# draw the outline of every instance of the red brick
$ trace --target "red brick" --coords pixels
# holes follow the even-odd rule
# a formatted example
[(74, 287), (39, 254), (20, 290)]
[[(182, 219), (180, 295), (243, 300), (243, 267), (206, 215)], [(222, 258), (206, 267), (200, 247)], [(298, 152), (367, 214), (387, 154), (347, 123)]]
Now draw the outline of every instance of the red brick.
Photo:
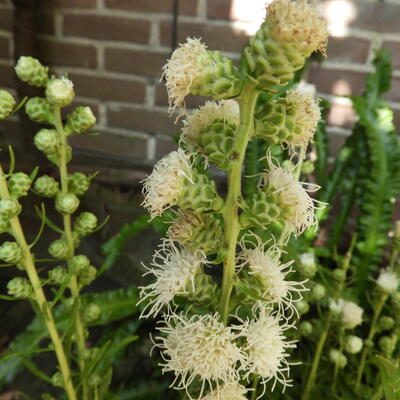
[(315, 84), (318, 91), (325, 93), (329, 93), (340, 96), (345, 96), (353, 94), (357, 95), (361, 95), (364, 89), (365, 73), (352, 71), (340, 70), (324, 68), (314, 66), (310, 69), (308, 77), (310, 83)]
[(395, 69), (400, 69), (400, 42), (395, 42), (387, 41), (382, 44), (382, 47), (384, 47), (388, 49), (391, 53), (392, 57), (392, 62)]
[[(105, 5), (110, 8), (143, 12), (160, 13), (172, 13), (174, 0), (109, 0), (105, 0)], [(194, 15), (196, 14), (197, 4), (197, 0), (185, 0), (179, 3), (179, 14)]]
[(70, 142), (73, 148), (83, 149), (107, 154), (118, 155), (124, 157), (131, 157), (146, 158), (147, 150), (147, 144), (148, 140), (144, 138), (131, 137), (108, 132), (106, 133), (101, 133), (98, 135), (86, 135), (84, 134), (71, 136)]
[(169, 117), (167, 112), (153, 110), (139, 109), (135, 109), (127, 107), (110, 107), (107, 111), (107, 121), (110, 126), (131, 130), (140, 131), (151, 133), (170, 134), (175, 134), (179, 132), (179, 127), (173, 124), (174, 119)]
[(400, 102), (400, 78), (394, 78), (392, 81), (390, 91), (384, 96), (389, 100), (395, 102)]
[(10, 59), (10, 39), (5, 37), (0, 37), (0, 58), (9, 59)]
[(227, 19), (229, 20), (231, 18), (232, 0), (208, 0), (207, 5), (207, 12), (208, 18), (213, 19)]
[[(210, 23), (189, 23), (181, 22), (178, 26), (178, 42), (185, 42), (187, 37), (192, 37), (201, 38), (206, 43), (210, 50), (216, 50), (237, 52), (241, 50), (248, 40), (248, 35), (241, 30), (230, 26), (215, 25)], [(161, 26), (161, 41), (163, 45), (168, 46), (170, 45), (172, 22), (163, 22)]]
[(1, 7), (0, 10), (0, 30), (12, 31), (13, 29), (13, 14), (14, 16), (13, 10), (10, 5), (5, 7)]
[(43, 38), (38, 40), (38, 53), (41, 60), (46, 64), (53, 66), (68, 66), (90, 68), (97, 68), (97, 52), (95, 47), (91, 45), (86, 45), (67, 43), (56, 40), (51, 40)]
[(170, 53), (161, 53), (149, 51), (132, 50), (113, 48), (106, 48), (105, 53), (105, 65), (106, 69), (115, 72), (144, 75), (154, 77), (160, 77), (162, 74), (162, 67), (165, 63)]
[(341, 127), (346, 128), (351, 128), (356, 120), (356, 116), (354, 111), (351, 105), (337, 104), (331, 104), (327, 117), (327, 121), (328, 125)]
[(103, 101), (115, 101), (135, 103), (143, 103), (145, 96), (145, 86), (142, 82), (137, 82), (121, 79), (117, 79), (109, 77), (104, 77), (92, 75), (83, 75), (72, 73), (68, 75), (74, 83), (77, 96), (91, 98)]
[(65, 36), (75, 36), (95, 39), (100, 40), (110, 40), (141, 43), (148, 43), (150, 32), (150, 22), (148, 21), (120, 17), (91, 15), (67, 14), (64, 18), (64, 23), (63, 27)]
[(370, 46), (371, 42), (367, 40), (349, 37), (343, 38), (339, 38), (331, 37), (328, 42), (327, 55), (329, 61), (346, 62), (365, 63), (367, 60)]
[(38, 22), (36, 26), (37, 26), (38, 32), (39, 34), (54, 35), (55, 33), (55, 15), (53, 12), (49, 11), (40, 10), (37, 15), (37, 20)]
[(87, 9), (96, 8), (96, 0), (41, 0), (40, 6), (43, 8), (72, 8)]
[(14, 66), (0, 65), (0, 85), (1, 87), (14, 88), (16, 83), (16, 76), (13, 67)]
[(156, 155), (155, 157), (157, 160), (160, 159), (167, 154), (175, 150), (176, 150), (177, 146), (176, 142), (173, 138), (163, 136), (165, 137), (157, 137), (156, 140)]

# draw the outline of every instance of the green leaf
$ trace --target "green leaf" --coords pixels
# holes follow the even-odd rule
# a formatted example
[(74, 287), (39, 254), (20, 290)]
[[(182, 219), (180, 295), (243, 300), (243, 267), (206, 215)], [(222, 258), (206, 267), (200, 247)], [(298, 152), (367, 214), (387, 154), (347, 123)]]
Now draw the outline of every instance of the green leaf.
[(379, 369), (384, 391), (385, 396), (385, 400), (400, 400), (400, 370), (398, 366), (394, 361), (378, 355), (373, 360)]

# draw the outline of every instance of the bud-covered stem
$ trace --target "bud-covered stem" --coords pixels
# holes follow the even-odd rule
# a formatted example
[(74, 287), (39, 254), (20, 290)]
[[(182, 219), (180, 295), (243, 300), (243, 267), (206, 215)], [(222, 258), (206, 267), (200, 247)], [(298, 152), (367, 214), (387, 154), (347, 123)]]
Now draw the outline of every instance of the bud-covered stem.
[[(388, 293), (381, 292), (377, 302), (374, 308), (374, 314), (372, 319), (368, 336), (365, 343), (367, 343), (372, 341), (376, 332), (377, 322), (382, 310), (385, 303), (388, 298)], [(357, 373), (356, 384), (355, 389), (358, 390), (360, 386), (365, 364), (369, 349), (369, 346), (364, 346), (361, 357)]]
[[(23, 253), (23, 257), (22, 261), (33, 289), (36, 301), (40, 309), (48, 332), (52, 341), (62, 376), (65, 390), (69, 400), (76, 400), (77, 398), (72, 382), (70, 369), (61, 339), (56, 326), (55, 321), (42, 288), (41, 282), (37, 272), (29, 246), (27, 243), (18, 217), (13, 217), (10, 222), (14, 238), (18, 243)], [(0, 164), (0, 198), (9, 198), (10, 196), (8, 189), (6, 179)]]
[(228, 192), (223, 210), (223, 215), (225, 227), (224, 237), (227, 248), (227, 254), (224, 263), (223, 279), (220, 303), (220, 311), (225, 325), (228, 321), (229, 309), (229, 302), (233, 286), (235, 273), (235, 263), (237, 240), (240, 229), (240, 225), (238, 217), (238, 204), (242, 201), (241, 186), (241, 173), (246, 149), (251, 135), (254, 128), (254, 113), (258, 92), (252, 84), (249, 84), (243, 88), (240, 100), (240, 124), (233, 145), (232, 155), (234, 164), (228, 173)]
[[(75, 323), (79, 365), (81, 373), (83, 373), (85, 368), (85, 360), (83, 356), (86, 348), (85, 341), (85, 330), (80, 310), (80, 306), (79, 289), (76, 274), (72, 274), (69, 285), (71, 293), (77, 308)], [(54, 107), (55, 126), (60, 138), (59, 162), (58, 166), (60, 175), (61, 190), (62, 194), (68, 194), (68, 181), (67, 158), (67, 138), (63, 128), (61, 117), (61, 109), (58, 107)], [(64, 233), (68, 249), (67, 258), (68, 266), (74, 255), (74, 244), (72, 232), (71, 215), (69, 214), (63, 214), (63, 219)], [(83, 394), (83, 399), (86, 400), (88, 395), (88, 388), (86, 380), (83, 380), (82, 384)]]

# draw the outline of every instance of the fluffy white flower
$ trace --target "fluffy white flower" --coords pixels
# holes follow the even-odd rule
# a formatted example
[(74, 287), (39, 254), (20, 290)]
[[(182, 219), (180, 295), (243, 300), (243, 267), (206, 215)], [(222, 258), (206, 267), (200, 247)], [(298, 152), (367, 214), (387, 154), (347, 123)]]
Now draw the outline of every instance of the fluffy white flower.
[(386, 269), (382, 269), (378, 278), (376, 282), (378, 286), (384, 293), (391, 294), (396, 292), (399, 285), (399, 281), (396, 273), (392, 271)]
[(362, 319), (363, 309), (353, 302), (344, 300), (342, 298), (337, 301), (330, 301), (330, 307), (331, 311), (335, 313), (339, 317), (340, 321), (346, 329), (353, 329), (362, 323)]
[(166, 306), (170, 313), (174, 297), (178, 295), (184, 295), (195, 290), (195, 276), (202, 270), (202, 266), (207, 262), (205, 255), (199, 251), (194, 252), (188, 249), (175, 246), (172, 241), (164, 240), (155, 253), (151, 265), (152, 266), (145, 275), (152, 274), (156, 279), (154, 282), (141, 288), (141, 299), (139, 303), (147, 300), (147, 303), (143, 311), (141, 316), (148, 317), (152, 315), (156, 315)]
[(155, 338), (155, 346), (161, 349), (161, 353), (164, 360), (163, 367), (163, 372), (172, 372), (176, 375), (173, 384), (178, 389), (187, 389), (194, 379), (200, 380), (202, 384), (199, 397), (201, 397), (207, 382), (211, 390), (221, 383), (229, 383), (239, 380), (239, 369), (235, 367), (245, 364), (246, 356), (234, 342), (239, 335), (219, 321), (219, 314), (195, 315), (189, 318), (184, 315), (172, 315), (165, 318), (162, 326), (157, 328), (162, 335)]
[(247, 389), (235, 382), (233, 383), (228, 383), (217, 389), (209, 393), (200, 400), (247, 400), (247, 397), (245, 397), (246, 392), (247, 394)]
[(202, 78), (206, 65), (204, 61), (208, 56), (207, 47), (199, 39), (193, 38), (187, 38), (187, 42), (183, 44), (173, 52), (171, 58), (163, 68), (163, 75), (166, 79), (166, 85), (168, 93), (171, 114), (178, 107), (181, 116), (185, 112), (184, 99), (191, 91), (192, 85)]
[(291, 273), (293, 261), (290, 261), (284, 264), (280, 262), (282, 251), (275, 245), (269, 247), (268, 250), (264, 250), (265, 245), (259, 237), (255, 236), (257, 243), (256, 248), (245, 248), (245, 241), (242, 242), (242, 250), (238, 260), (240, 266), (245, 266), (249, 274), (257, 276), (263, 286), (264, 291), (263, 296), (267, 298), (271, 303), (276, 303), (279, 308), (279, 313), (289, 309), (291, 312), (290, 318), (293, 312), (298, 312), (294, 304), (302, 299), (302, 292), (307, 290), (303, 284), (307, 281), (299, 282), (286, 280), (287, 275)]
[(351, 335), (346, 338), (345, 347), (345, 349), (348, 353), (353, 354), (355, 354), (361, 351), (363, 344), (363, 342), (361, 338), (357, 336)]
[(287, 377), (289, 370), (289, 364), (287, 360), (288, 355), (288, 349), (296, 347), (295, 341), (287, 341), (284, 332), (294, 326), (288, 324), (286, 319), (278, 313), (273, 313), (272, 308), (264, 303), (259, 303), (253, 311), (258, 314), (258, 318), (248, 321), (244, 321), (242, 325), (236, 327), (245, 339), (245, 343), (242, 347), (244, 351), (248, 354), (248, 362), (246, 366), (246, 378), (250, 378), (253, 373), (261, 377), (261, 382), (264, 386), (264, 391), (260, 397), (265, 393), (265, 385), (269, 380), (274, 380), (272, 390), (274, 390), (276, 383), (279, 382), (285, 387), (290, 385), (291, 381)]
[(151, 174), (145, 179), (143, 188), (144, 198), (142, 205), (150, 212), (152, 218), (161, 215), (164, 210), (176, 204), (179, 196), (184, 186), (185, 180), (192, 181), (191, 157), (181, 149), (172, 152), (157, 162)]
[(184, 126), (182, 130), (181, 140), (186, 144), (192, 146), (196, 145), (201, 129), (208, 126), (217, 120), (221, 120), (238, 125), (240, 118), (240, 112), (238, 103), (234, 100), (222, 100), (218, 102), (208, 101), (205, 104), (188, 115), (186, 120), (183, 121)]
[(286, 231), (289, 233), (295, 232), (296, 234), (300, 234), (313, 225), (318, 224), (314, 213), (315, 209), (322, 207), (324, 203), (319, 202), (309, 196), (308, 192), (313, 192), (319, 189), (319, 186), (313, 184), (298, 182), (295, 178), (293, 174), (289, 169), (274, 165), (270, 154), (268, 157), (269, 171), (263, 174), (260, 183), (261, 188), (267, 186), (274, 194), (278, 195), (278, 202), (281, 209), (284, 214)]

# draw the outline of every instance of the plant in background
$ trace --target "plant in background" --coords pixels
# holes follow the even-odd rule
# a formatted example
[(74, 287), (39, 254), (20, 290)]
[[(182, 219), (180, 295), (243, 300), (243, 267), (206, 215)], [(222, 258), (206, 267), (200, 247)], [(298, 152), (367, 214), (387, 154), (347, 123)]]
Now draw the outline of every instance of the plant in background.
[[(210, 52), (200, 40), (190, 38), (174, 52), (164, 71), (172, 111), (179, 109), (178, 117), (186, 114), (184, 99), (189, 94), (207, 95), (220, 102), (209, 102), (185, 117), (179, 148), (158, 162), (144, 184), (144, 205), (154, 218), (170, 208), (176, 211), (176, 217), (157, 251), (147, 273), (153, 276), (154, 281), (141, 289), (143, 316), (163, 315), (153, 344), (162, 352), (164, 372), (171, 372), (176, 376), (172, 386), (185, 391), (191, 399), (245, 399), (247, 392), (253, 399), (262, 397), (267, 389), (273, 390), (278, 382), (283, 390), (292, 383), (289, 377), (289, 351), (295, 347), (295, 340), (287, 339), (304, 292), (304, 280), (299, 282), (292, 278), (292, 261), (284, 261), (283, 257), (289, 238), (316, 224), (315, 209), (320, 207), (309, 195), (317, 186), (299, 182), (305, 150), (314, 133), (320, 114), (317, 101), (310, 95), (290, 89), (295, 74), (313, 51), (325, 51), (327, 36), (325, 23), (307, 1), (274, 0), (268, 7), (265, 21), (243, 51), (240, 69), (235, 68), (230, 60), (216, 52)], [(242, 194), (242, 169), (247, 148), (253, 141), (263, 141), (265, 168), (258, 176), (258, 184), (252, 195), (245, 198)], [(227, 173), (227, 195), (224, 201), (219, 195), (209, 164)], [(276, 148), (288, 148), (289, 160), (282, 164), (275, 156)]]
[[(138, 337), (128, 333), (117, 345), (111, 340), (97, 342), (98, 346), (89, 345), (89, 326), (106, 324), (135, 312), (136, 292), (131, 290), (123, 290), (92, 295), (82, 294), (82, 290), (93, 282), (99, 273), (87, 256), (78, 252), (81, 240), (101, 228), (94, 213), (84, 211), (74, 216), (80, 205), (80, 197), (88, 190), (92, 177), (79, 172), (69, 173), (68, 166), (72, 156), (71, 148), (68, 144), (68, 136), (76, 134), (86, 134), (94, 125), (96, 120), (89, 107), (77, 107), (66, 116), (66, 124), (62, 123), (62, 108), (70, 105), (74, 97), (73, 83), (65, 77), (49, 77), (48, 68), (32, 57), (21, 57), (15, 68), (18, 77), (27, 84), (43, 88), (46, 97), (33, 97), (26, 101), (25, 110), (30, 120), (48, 125), (35, 133), (34, 145), (57, 167), (59, 179), (46, 175), (37, 176), (37, 167), (31, 175), (14, 171), (14, 155), (10, 148), (11, 161), (8, 172), (0, 171), (0, 232), (11, 237), (0, 244), (0, 259), (4, 262), (3, 266), (15, 268), (15, 277), (7, 284), (8, 296), (1, 297), (9, 300), (26, 299), (30, 301), (37, 316), (26, 333), (21, 335), (10, 347), (10, 351), (0, 360), (1, 371), (7, 370), (7, 374), (12, 374), (22, 362), (30, 371), (54, 386), (62, 389), (69, 400), (81, 399), (86, 400), (110, 398), (109, 386), (112, 378), (112, 364), (115, 354)], [(60, 227), (47, 216), (43, 205), (36, 209), (42, 223), (36, 238), (32, 243), (28, 243), (21, 216), (23, 197), (27, 196), (30, 189), (37, 195), (52, 199), (62, 222)], [(42, 259), (33, 253), (34, 247), (40, 239), (46, 224), (60, 236), (47, 247), (52, 260)], [(34, 355), (46, 351), (54, 351), (58, 367), (51, 378), (31, 360)], [(5, 91), (0, 91), (0, 118), (5, 118), (13, 112), (15, 105), (13, 97)], [(47, 337), (51, 340), (47, 347), (40, 346), (40, 342)], [(46, 266), (49, 261), (56, 264), (50, 268)], [(124, 310), (121, 304), (128, 305), (130, 310)], [(42, 398), (54, 399), (49, 393)]]

